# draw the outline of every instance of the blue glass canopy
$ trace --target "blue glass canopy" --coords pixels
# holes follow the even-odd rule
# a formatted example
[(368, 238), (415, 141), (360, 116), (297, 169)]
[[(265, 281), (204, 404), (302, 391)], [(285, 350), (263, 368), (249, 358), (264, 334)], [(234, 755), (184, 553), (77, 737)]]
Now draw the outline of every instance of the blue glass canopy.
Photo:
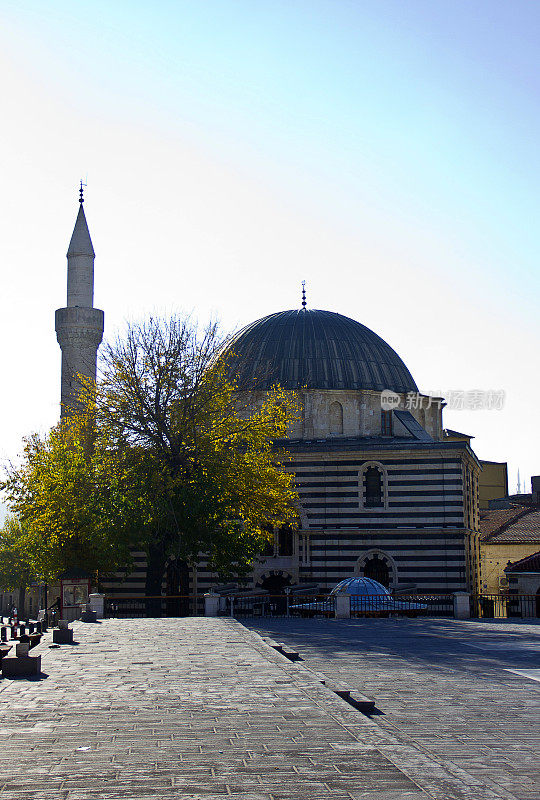
[(379, 595), (390, 596), (389, 590), (380, 583), (371, 578), (363, 577), (351, 577), (342, 581), (335, 586), (330, 593), (330, 596), (337, 594), (343, 593), (362, 596), (369, 595)]

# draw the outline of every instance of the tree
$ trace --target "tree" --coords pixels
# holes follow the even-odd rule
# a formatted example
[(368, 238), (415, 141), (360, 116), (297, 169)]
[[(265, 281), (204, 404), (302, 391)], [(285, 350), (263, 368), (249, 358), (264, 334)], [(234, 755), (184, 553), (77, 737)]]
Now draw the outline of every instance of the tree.
[(25, 439), (22, 463), (18, 468), (11, 467), (3, 484), (10, 507), (18, 516), (24, 528), (25, 552), (34, 572), (46, 580), (53, 580), (64, 570), (81, 567), (90, 573), (109, 572), (130, 563), (130, 546), (133, 542), (134, 513), (130, 515), (130, 504), (135, 505), (128, 476), (130, 471), (122, 454), (107, 447), (103, 439), (95, 435), (93, 420), (79, 413), (60, 423), (42, 438), (36, 434)]
[(175, 317), (167, 321), (151, 318), (144, 324), (129, 325), (125, 336), (104, 347), (102, 376), (97, 390), (87, 381), (87, 406), (93, 406), (98, 432), (119, 451), (128, 447), (138, 456), (134, 478), (138, 483), (144, 508), (145, 548), (148, 560), (146, 594), (159, 594), (167, 558), (196, 560), (200, 552), (208, 553), (211, 566), (222, 575), (245, 573), (266, 540), (268, 527), (283, 524), (295, 518), (297, 497), (290, 474), (283, 469), (283, 462), (272, 443), (285, 437), (296, 410), (296, 396), (277, 387), (263, 398), (237, 391), (231, 372), (231, 354), (213, 323), (201, 332), (187, 320)]
[(23, 613), (26, 589), (37, 579), (28, 555), (28, 540), (17, 517), (8, 515), (0, 531), (0, 592), (18, 592), (18, 605), (19, 613)]
[(32, 436), (26, 441), (23, 464), (10, 471), (4, 485), (10, 504), (27, 526), (34, 565), (50, 579), (70, 565), (109, 572), (129, 562), (129, 547), (143, 548), (147, 556), (146, 595), (159, 595), (168, 558), (195, 562), (201, 552), (209, 555), (210, 567), (223, 576), (245, 573), (267, 539), (267, 528), (290, 522), (296, 515), (296, 496), (292, 475), (283, 469), (284, 455), (276, 451), (273, 442), (284, 438), (296, 411), (295, 397), (277, 387), (263, 398), (236, 391), (229, 356), (214, 324), (200, 332), (185, 319), (175, 318), (168, 321), (151, 318), (147, 323), (129, 326), (125, 336), (104, 347), (101, 381), (97, 385), (84, 378), (80, 408), (44, 437)]

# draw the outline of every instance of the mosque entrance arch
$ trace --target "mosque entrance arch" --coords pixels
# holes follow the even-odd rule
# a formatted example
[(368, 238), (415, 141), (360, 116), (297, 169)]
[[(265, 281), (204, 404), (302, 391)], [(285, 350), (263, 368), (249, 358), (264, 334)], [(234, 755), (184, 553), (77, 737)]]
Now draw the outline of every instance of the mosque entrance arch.
[(287, 572), (279, 570), (271, 570), (261, 575), (257, 583), (257, 587), (266, 590), (273, 599), (272, 601), (275, 605), (278, 613), (284, 613), (286, 609), (285, 589), (293, 584), (292, 576)]
[(377, 581), (387, 588), (397, 585), (397, 567), (394, 560), (389, 554), (377, 549), (372, 549), (361, 556), (356, 563), (355, 574), (356, 575), (373, 579)]
[(285, 594), (285, 588), (291, 586), (292, 582), (291, 576), (288, 573), (280, 571), (271, 571), (260, 577), (261, 579), (257, 586), (267, 591), (272, 595), (281, 595)]
[(376, 554), (364, 564), (364, 577), (373, 579), (388, 588), (390, 584), (390, 571), (387, 563), (381, 559)]

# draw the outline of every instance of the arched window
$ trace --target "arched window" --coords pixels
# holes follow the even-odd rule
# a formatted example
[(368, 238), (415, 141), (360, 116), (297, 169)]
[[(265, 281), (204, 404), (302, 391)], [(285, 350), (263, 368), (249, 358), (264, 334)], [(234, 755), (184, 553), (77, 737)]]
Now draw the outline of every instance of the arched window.
[(393, 434), (392, 415), (392, 411), (381, 410), (381, 436), (392, 436)]
[(364, 505), (367, 507), (378, 507), (383, 505), (383, 494), (382, 475), (380, 471), (377, 467), (372, 466), (367, 469), (364, 474)]
[(359, 471), (359, 481), (358, 485), (359, 493), (359, 505), (360, 509), (375, 508), (381, 508), (388, 509), (388, 475), (385, 465), (377, 461), (369, 461), (364, 463)]
[(343, 410), (342, 405), (336, 401), (331, 403), (330, 408), (330, 434), (343, 434)]

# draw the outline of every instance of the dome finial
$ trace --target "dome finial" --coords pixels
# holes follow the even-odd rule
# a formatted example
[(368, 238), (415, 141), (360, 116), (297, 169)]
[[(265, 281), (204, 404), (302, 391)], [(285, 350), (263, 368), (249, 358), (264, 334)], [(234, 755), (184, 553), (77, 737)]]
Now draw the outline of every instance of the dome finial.
[(302, 281), (302, 306), (305, 310), (307, 304), (306, 301), (305, 281), (306, 280)]
[(85, 182), (84, 184), (81, 178), (80, 182), (79, 197), (79, 203), (82, 205), (84, 203), (83, 186), (86, 187), (87, 185)]

